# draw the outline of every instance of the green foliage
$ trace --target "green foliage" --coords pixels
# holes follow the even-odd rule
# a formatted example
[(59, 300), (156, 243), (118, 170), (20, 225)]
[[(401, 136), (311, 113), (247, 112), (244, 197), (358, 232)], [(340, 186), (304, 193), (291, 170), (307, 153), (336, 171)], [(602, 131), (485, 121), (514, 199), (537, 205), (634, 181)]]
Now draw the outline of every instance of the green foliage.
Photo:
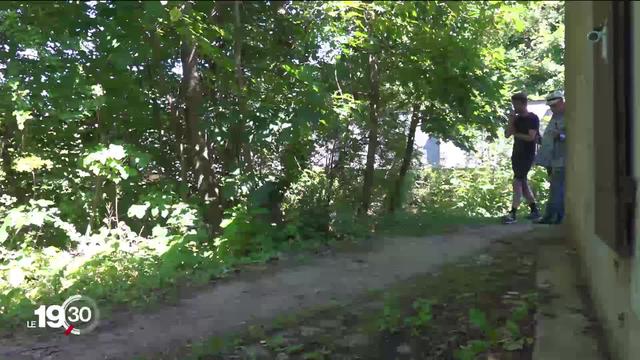
[(477, 309), (469, 309), (469, 319), (470, 323), (482, 331), (486, 334), (490, 331), (489, 323), (485, 313)]
[(228, 212), (228, 217), (224, 219), (221, 225), (223, 229), (221, 236), (215, 239), (214, 243), (220, 256), (227, 257), (249, 257), (257, 260), (266, 255), (267, 256), (274, 250), (279, 234), (275, 228), (275, 224), (269, 223), (262, 215), (268, 214), (268, 210), (261, 208), (249, 208), (243, 205), (239, 205)]
[[(150, 3), (124, 2), (2, 2), (0, 10), (0, 149), (0, 320), (7, 325), (31, 313), (31, 306), (80, 292), (107, 303), (147, 303), (185, 279), (201, 282), (242, 262), (264, 261), (285, 248), (361, 238), (376, 228), (405, 232), (437, 232), (452, 224), (498, 215), (508, 205), (510, 173), (505, 165), (486, 160), (485, 167), (472, 170), (426, 170), (411, 174), (400, 197), (409, 207), (396, 218), (386, 218), (384, 202), (404, 157), (408, 111), (418, 108), (422, 130), (467, 149), (482, 148), (484, 140), (494, 141), (500, 125), (497, 114), (512, 87), (524, 87), (534, 92), (560, 86), (563, 51), (562, 5), (544, 2), (243, 2), (237, 11), (219, 2)], [(378, 109), (378, 144), (372, 189), (362, 189), (362, 171), (372, 108)], [(372, 191), (371, 216), (357, 216), (363, 190)], [(378, 57), (379, 89), (371, 89), (369, 56)], [(537, 168), (532, 180), (540, 197), (544, 197), (544, 173)], [(185, 49), (191, 49), (192, 62), (184, 61)]]
[(523, 322), (527, 317), (531, 308), (532, 296), (523, 296), (521, 300), (517, 300), (508, 317), (503, 324), (498, 326), (492, 323), (486, 314), (482, 311), (478, 309), (470, 309), (468, 317), (469, 323), (482, 332), (482, 338), (471, 340), (455, 352), (456, 358), (460, 360), (471, 360), (476, 359), (478, 355), (486, 352), (499, 346), (506, 351), (518, 351), (533, 344), (533, 339), (522, 335), (521, 327)]
[(18, 172), (25, 172), (30, 173), (40, 169), (48, 169), (52, 167), (53, 163), (52, 161), (43, 159), (37, 156), (30, 155), (32, 156), (21, 157), (23, 158), (16, 159), (14, 165), (14, 169)]
[[(47, 200), (40, 199), (38, 200), (30, 200), (28, 205), (23, 205), (7, 209), (5, 213), (1, 213), (3, 220), (0, 226), (0, 242), (3, 246), (0, 250), (9, 250), (24, 249), (35, 246), (39, 247), (51, 245), (63, 247), (66, 241), (65, 240), (77, 242), (79, 235), (73, 225), (62, 220), (59, 215), (59, 210), (51, 205), (55, 204)], [(66, 235), (67, 239), (60, 239)]]
[(392, 333), (399, 331), (402, 325), (402, 315), (403, 317), (402, 309), (399, 304), (397, 299), (391, 296), (387, 296), (384, 303), (382, 315), (379, 321), (378, 328), (383, 331), (388, 331)]
[[(512, 171), (504, 165), (499, 167), (484, 167), (464, 169), (427, 169), (418, 174), (414, 184), (409, 204), (422, 209), (449, 209), (454, 213), (472, 217), (497, 217), (509, 209), (511, 201)], [(540, 167), (534, 167), (529, 177), (529, 184), (538, 199), (546, 199), (548, 192), (548, 187), (546, 171)]]
[(467, 344), (460, 349), (456, 351), (454, 356), (458, 360), (475, 360), (479, 354), (486, 352), (490, 348), (490, 344), (485, 340), (472, 340)]
[(407, 318), (405, 318), (405, 325), (410, 327), (413, 335), (417, 336), (420, 332), (422, 330), (429, 325), (433, 317), (432, 308), (433, 303), (431, 300), (423, 299), (416, 299), (413, 304), (413, 308), (416, 313), (415, 315)]
[(550, 92), (564, 87), (564, 1), (544, 1), (542, 2), (529, 2), (525, 5), (521, 4), (511, 7), (503, 7), (504, 26), (508, 29), (512, 27), (514, 31), (506, 31), (501, 33), (505, 40), (504, 53), (506, 65), (509, 69), (506, 79), (507, 83), (512, 90), (526, 90), (529, 94), (543, 96)]
[(296, 228), (295, 233), (295, 238), (302, 239), (322, 238), (327, 237), (331, 220), (330, 215), (331, 210), (328, 196), (329, 184), (327, 177), (323, 171), (305, 170), (296, 183), (291, 186), (285, 195), (285, 199), (283, 203), (283, 212), (288, 226)]
[(90, 153), (82, 160), (82, 165), (94, 175), (97, 176), (103, 176), (116, 184), (123, 180), (125, 180), (136, 173), (134, 169), (126, 165), (125, 160), (127, 154), (124, 147), (120, 145), (109, 144), (109, 148), (101, 147)]

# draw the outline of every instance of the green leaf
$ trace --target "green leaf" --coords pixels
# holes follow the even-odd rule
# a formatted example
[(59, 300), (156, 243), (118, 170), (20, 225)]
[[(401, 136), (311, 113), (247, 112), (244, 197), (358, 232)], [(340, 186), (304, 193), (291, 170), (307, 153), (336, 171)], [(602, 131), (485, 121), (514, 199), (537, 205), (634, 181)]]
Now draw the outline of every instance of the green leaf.
[(49, 169), (54, 165), (50, 160), (45, 160), (37, 156), (29, 156), (16, 159), (14, 166), (14, 168), (17, 172), (21, 172), (30, 173), (34, 171), (42, 168)]
[(33, 118), (30, 110), (16, 110), (12, 112), (14, 113), (13, 114), (16, 118), (17, 125), (19, 130), (23, 130), (25, 125), (25, 122)]
[(170, 18), (171, 22), (175, 22), (179, 20), (182, 16), (182, 12), (181, 11), (178, 7), (175, 7), (170, 10)]
[(225, 228), (232, 223), (234, 219), (232, 218), (226, 218), (225, 220), (224, 218), (220, 224), (220, 226), (223, 230)]
[(146, 212), (150, 205), (148, 202), (147, 203), (140, 205), (132, 205), (128, 210), (127, 215), (130, 217), (134, 217), (140, 219), (141, 219), (145, 216)]
[(469, 321), (475, 326), (484, 332), (487, 333), (489, 329), (489, 324), (485, 313), (477, 309), (473, 308), (469, 310)]
[(521, 350), (524, 348), (525, 340), (524, 338), (521, 338), (517, 340), (512, 340), (506, 341), (503, 345), (503, 349), (507, 351), (514, 351)]

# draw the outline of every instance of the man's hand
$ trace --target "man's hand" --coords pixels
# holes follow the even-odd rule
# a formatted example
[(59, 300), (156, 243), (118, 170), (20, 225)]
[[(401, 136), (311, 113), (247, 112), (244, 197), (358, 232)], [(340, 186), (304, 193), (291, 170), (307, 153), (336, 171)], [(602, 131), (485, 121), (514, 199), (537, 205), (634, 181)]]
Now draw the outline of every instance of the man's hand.
[(564, 134), (562, 131), (555, 129), (549, 129), (548, 131), (548, 135), (554, 139), (556, 140), (560, 140), (560, 141), (564, 140)]
[(515, 120), (516, 114), (512, 111), (507, 115), (508, 121), (507, 127), (505, 130), (505, 137), (509, 138), (509, 137), (515, 133)]

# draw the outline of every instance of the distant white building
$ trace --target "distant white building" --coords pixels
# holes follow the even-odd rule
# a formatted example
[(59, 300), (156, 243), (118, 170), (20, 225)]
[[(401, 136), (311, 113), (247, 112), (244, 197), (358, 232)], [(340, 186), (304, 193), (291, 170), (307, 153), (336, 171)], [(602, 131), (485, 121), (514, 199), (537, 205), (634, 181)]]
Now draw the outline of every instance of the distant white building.
[(435, 167), (439, 167), (441, 162), (440, 145), (440, 141), (433, 137), (429, 137), (424, 146), (424, 150), (426, 154), (426, 161), (430, 166)]

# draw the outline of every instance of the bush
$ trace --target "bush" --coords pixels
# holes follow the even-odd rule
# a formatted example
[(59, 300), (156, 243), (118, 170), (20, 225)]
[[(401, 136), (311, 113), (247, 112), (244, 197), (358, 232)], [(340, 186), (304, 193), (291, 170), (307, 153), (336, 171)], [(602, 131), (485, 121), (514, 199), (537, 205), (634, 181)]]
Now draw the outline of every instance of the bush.
[[(45, 200), (32, 201), (28, 206), (11, 207), (4, 205), (0, 210), (4, 216), (0, 221), (0, 243), (5, 242), (0, 249), (0, 323), (4, 326), (11, 326), (33, 315), (33, 309), (40, 303), (59, 303), (70, 295), (80, 293), (94, 298), (99, 302), (136, 304), (149, 301), (161, 289), (196, 272), (207, 274), (222, 268), (211, 243), (203, 236), (204, 232), (197, 226), (201, 223), (194, 208), (182, 203), (145, 204), (132, 206), (129, 217), (141, 219), (159, 217), (167, 220), (158, 219), (147, 237), (133, 230), (123, 221), (114, 223), (110, 220), (104, 221), (105, 225), (92, 232), (80, 234), (71, 225), (60, 218), (58, 210)], [(38, 241), (56, 230), (62, 240), (52, 246), (51, 242)]]
[[(485, 167), (461, 169), (431, 168), (415, 172), (416, 179), (410, 191), (409, 200), (409, 205), (419, 209), (432, 211), (439, 210), (474, 217), (492, 217), (501, 215), (510, 208), (512, 189), (512, 174), (511, 169), (504, 167)], [(536, 167), (530, 172), (529, 182), (539, 202), (547, 198), (548, 186), (546, 179), (546, 171), (540, 167)]]
[(278, 242), (283, 238), (282, 234), (278, 231), (277, 224), (268, 222), (269, 209), (249, 207), (247, 204), (239, 204), (227, 212), (227, 216), (223, 221), (221, 225), (223, 232), (219, 238), (215, 239), (214, 245), (218, 254), (221, 259), (229, 260), (235, 258), (242, 258), (246, 257), (253, 258), (260, 257), (274, 250)]
[(359, 204), (359, 197), (353, 194), (360, 194), (360, 184), (357, 188), (352, 185), (358, 183), (357, 172), (345, 172), (342, 176), (355, 178), (353, 182), (346, 181), (347, 185), (340, 187), (335, 184), (330, 184), (323, 170), (305, 170), (297, 182), (291, 186), (286, 194), (283, 209), (287, 226), (294, 238), (298, 239), (326, 241), (330, 238), (337, 239), (352, 239), (361, 237), (368, 232), (374, 220), (367, 217), (359, 219), (356, 214), (356, 209)]
[(328, 197), (329, 183), (324, 171), (305, 170), (300, 177), (299, 180), (290, 187), (285, 195), (283, 206), (283, 210), (285, 221), (288, 225), (296, 228), (296, 235), (300, 238), (316, 238), (326, 236), (329, 230), (330, 222), (330, 205)]

